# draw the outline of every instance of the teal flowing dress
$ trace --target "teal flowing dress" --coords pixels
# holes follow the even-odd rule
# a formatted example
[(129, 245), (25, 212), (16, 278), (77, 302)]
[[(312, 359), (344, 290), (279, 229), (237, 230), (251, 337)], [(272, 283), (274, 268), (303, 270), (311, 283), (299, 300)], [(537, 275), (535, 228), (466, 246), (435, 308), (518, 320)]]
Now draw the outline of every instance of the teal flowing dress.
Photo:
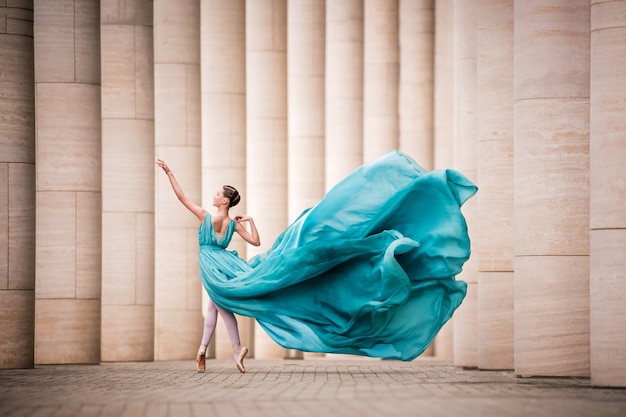
[(302, 213), (276, 240), (269, 250), (247, 261), (227, 249), (236, 227), (235, 220), (231, 221), (223, 237), (217, 238), (208, 212), (199, 229), (201, 279), (208, 294), (215, 303), (225, 309), (244, 316), (253, 317), (274, 341), (285, 348), (311, 352), (340, 353), (410, 361), (425, 350), (465, 297), (467, 284), (455, 278), (470, 255), (470, 241), (461, 206), (478, 188), (457, 170), (426, 171), (405, 154), (393, 150), (372, 163), (362, 165), (334, 187), (313, 207)]

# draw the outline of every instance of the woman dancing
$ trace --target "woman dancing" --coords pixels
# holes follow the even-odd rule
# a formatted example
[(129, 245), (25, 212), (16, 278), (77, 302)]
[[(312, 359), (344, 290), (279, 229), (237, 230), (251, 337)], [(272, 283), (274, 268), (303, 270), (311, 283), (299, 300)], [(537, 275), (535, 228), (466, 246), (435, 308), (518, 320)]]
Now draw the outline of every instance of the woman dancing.
[[(319, 202), (305, 211), (276, 238), (270, 249), (246, 261), (224, 249), (235, 228), (247, 242), (258, 245), (258, 236), (252, 220), (246, 216), (235, 222), (228, 217), (228, 206), (237, 201), (229, 186), (220, 189), (214, 201), (219, 213), (212, 218), (202, 209), (188, 202), (165, 164), (158, 161), (168, 175), (179, 198), (202, 222), (199, 232), (200, 246), (200, 277), (210, 298), (219, 308), (254, 319), (275, 342), (285, 348), (311, 352), (340, 353), (409, 361), (417, 357), (429, 346), (440, 329), (451, 317), (466, 295), (467, 283), (456, 279), (470, 255), (470, 238), (461, 205), (477, 192), (477, 187), (462, 174), (454, 170), (426, 171), (407, 155), (392, 150), (378, 159), (359, 167), (329, 190)], [(238, 342), (234, 340), (236, 359), (242, 357)], [(251, 227), (250, 234), (241, 224), (247, 221)], [(213, 230), (226, 233), (222, 239)]]
[[(156, 165), (162, 168), (167, 175), (174, 191), (180, 202), (198, 218), (201, 223), (199, 231), (200, 257), (201, 264), (213, 264), (206, 267), (220, 270), (233, 267), (232, 263), (234, 258), (236, 272), (241, 260), (232, 252), (224, 250), (230, 242), (234, 232), (238, 233), (245, 241), (255, 246), (261, 245), (259, 235), (252, 217), (245, 215), (235, 216), (233, 220), (229, 215), (229, 209), (237, 205), (240, 200), (240, 195), (234, 187), (226, 185), (218, 189), (213, 199), (213, 206), (217, 208), (217, 213), (213, 215), (187, 198), (171, 170), (163, 160), (157, 158)], [(202, 339), (196, 358), (196, 367), (198, 372), (203, 373), (206, 367), (206, 349), (215, 331), (218, 312), (224, 320), (233, 349), (233, 355), (238, 370), (243, 373), (245, 369), (243, 361), (248, 352), (248, 348), (241, 345), (236, 317), (233, 313), (218, 306), (209, 298)], [(245, 222), (249, 225), (250, 231), (244, 226)]]

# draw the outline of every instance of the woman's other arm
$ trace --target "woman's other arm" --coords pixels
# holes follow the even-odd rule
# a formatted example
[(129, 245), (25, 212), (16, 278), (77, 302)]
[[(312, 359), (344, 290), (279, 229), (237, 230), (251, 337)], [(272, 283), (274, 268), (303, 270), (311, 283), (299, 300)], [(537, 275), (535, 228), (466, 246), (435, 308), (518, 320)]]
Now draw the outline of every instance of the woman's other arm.
[[(245, 215), (239, 215), (234, 217), (237, 223), (236, 230), (245, 241), (255, 246), (260, 246), (260, 238), (253, 219), (249, 216)], [(243, 224), (244, 222), (248, 222), (250, 226), (250, 230), (249, 232)]]

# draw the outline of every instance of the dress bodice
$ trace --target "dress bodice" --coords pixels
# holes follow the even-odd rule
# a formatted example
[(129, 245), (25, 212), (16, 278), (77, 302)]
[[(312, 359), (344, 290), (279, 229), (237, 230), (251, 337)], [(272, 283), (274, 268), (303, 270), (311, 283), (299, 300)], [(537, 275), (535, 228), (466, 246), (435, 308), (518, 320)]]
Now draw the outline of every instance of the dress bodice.
[(206, 246), (207, 247), (220, 247), (225, 248), (229, 245), (236, 227), (236, 223), (235, 220), (231, 219), (227, 227), (226, 231), (221, 235), (214, 230), (211, 213), (207, 212), (202, 223), (199, 227), (198, 234), (199, 243), (200, 247)]

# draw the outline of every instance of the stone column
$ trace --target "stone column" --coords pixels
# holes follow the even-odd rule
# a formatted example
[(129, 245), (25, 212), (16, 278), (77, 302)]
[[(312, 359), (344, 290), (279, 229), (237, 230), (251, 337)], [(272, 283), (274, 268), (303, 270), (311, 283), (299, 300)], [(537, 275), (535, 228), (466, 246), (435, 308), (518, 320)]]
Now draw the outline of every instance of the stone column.
[[(200, 3), (196, 0), (156, 0), (154, 5), (155, 156), (168, 162), (187, 196), (193, 201), (201, 204), (201, 143), (200, 42)], [(155, 217), (155, 360), (176, 360), (194, 358), (201, 341), (202, 329), (202, 287), (199, 276), (197, 229), (200, 221), (181, 204), (175, 196), (167, 178), (162, 171), (155, 170), (156, 180)]]
[(317, 0), (294, 0), (289, 2), (288, 15), (288, 126), (289, 142), (288, 153), (289, 159), (288, 168), (289, 222), (294, 221), (304, 209), (311, 207), (321, 199), (325, 191), (324, 176), (325, 103), (325, 2)]
[[(289, 2), (287, 21), (288, 41), (287, 47), (288, 65), (288, 207), (288, 217), (290, 224), (306, 209), (316, 204), (323, 196), (325, 189), (324, 179), (325, 99), (325, 1), (313, 0), (293, 0)], [(288, 350), (287, 355), (292, 358), (303, 358), (302, 352)]]
[(363, 159), (365, 163), (373, 160), (393, 149), (398, 149), (399, 137), (398, 98), (399, 76), (399, 20), (398, 13), (399, 7), (398, 0), (365, 0), (364, 79), (363, 106), (364, 110), (363, 123)]
[(0, 111), (2, 122), (0, 133), (0, 369), (13, 368), (32, 368), (34, 363), (35, 265), (35, 109), (33, 49), (33, 1), (2, 3), (0, 7), (0, 61), (2, 65), (0, 76)]
[[(255, 218), (261, 237), (261, 246), (247, 252), (254, 254), (267, 250), (287, 225), (287, 53), (287, 0), (257, 0), (247, 2), (246, 6), (247, 132), (247, 172), (248, 214)], [(255, 337), (256, 358), (283, 358), (284, 350), (270, 339), (258, 325)]]
[(626, 308), (623, 301), (626, 296), (626, 282), (623, 275), (626, 270), (626, 213), (623, 206), (626, 195), (626, 164), (626, 140), (624, 136), (626, 129), (626, 106), (623, 99), (626, 94), (626, 78), (623, 73), (626, 63), (626, 1), (591, 1), (591, 70), (590, 115), (590, 364), (592, 385), (626, 387), (626, 358), (624, 351), (626, 328)]
[(478, 170), (477, 175), (480, 190), (476, 197), (478, 209), (478, 237), (475, 241), (474, 252), (478, 257), (478, 367), (482, 369), (513, 369), (514, 363), (513, 256), (513, 78), (513, 0), (479, 0), (477, 7), (477, 121)]
[(549, 1), (515, 1), (514, 10), (515, 52), (514, 91), (515, 188), (514, 193), (515, 225), (514, 295), (515, 311), (515, 373), (519, 375), (582, 376), (589, 375), (589, 161), (589, 81), (590, 5), (588, 0), (553, 0)]
[[(201, 42), (202, 124), (202, 190), (203, 206), (208, 210), (213, 210), (212, 200), (216, 190), (226, 184), (236, 187), (242, 197), (241, 202), (232, 210), (230, 214), (246, 213), (246, 204), (248, 200), (246, 184), (246, 117), (245, 0), (236, 0), (225, 2), (221, 0), (201, 1)], [(232, 358), (232, 347), (223, 320), (219, 319), (216, 331), (214, 355), (218, 358)], [(254, 320), (246, 317), (238, 317), (241, 342), (250, 348), (249, 356), (254, 356)], [(236, 233), (228, 249), (234, 249), (245, 259), (247, 244)], [(203, 313), (209, 298), (203, 290)]]
[(154, 133), (153, 42), (153, 1), (138, 0), (122, 3), (115, 0), (101, 0), (101, 18), (102, 116), (102, 322), (101, 361), (145, 361), (154, 359)]
[(423, 1), (400, 1), (399, 12), (399, 42), (400, 46), (399, 99), (398, 111), (399, 115), (399, 149), (413, 157), (420, 165), (429, 170), (433, 168), (434, 105), (433, 101), (434, 87), (434, 53), (435, 17), (434, 12), (435, 0), (425, 0)]
[[(454, 167), (460, 170), (471, 180), (476, 182), (477, 169), (476, 110), (477, 89), (476, 82), (476, 56), (477, 52), (476, 13), (477, 0), (454, 0), (454, 38), (455, 42), (454, 75), (455, 94), (454, 147)], [(454, 362), (456, 366), (477, 367), (478, 326), (477, 309), (478, 286), (477, 282), (478, 268), (478, 256), (474, 252), (463, 268), (463, 272), (457, 277), (467, 282), (468, 286), (466, 297), (456, 313), (454, 323)], [(467, 221), (470, 238), (475, 245), (477, 228), (477, 198), (472, 198), (462, 208)]]
[(436, 0), (435, 5), (435, 39), (434, 68), (435, 72), (434, 81), (434, 136), (433, 169), (442, 169), (452, 167), (453, 163), (452, 140), (453, 142), (454, 74), (454, 19), (453, 6), (454, 0)]
[(326, 191), (363, 163), (363, 67), (364, 17), (363, 0), (345, 0), (343, 1), (328, 1), (326, 5), (326, 102), (325, 183)]
[[(452, 140), (453, 122), (453, 100), (454, 96), (453, 89), (454, 85), (453, 70), (454, 39), (453, 0), (436, 0), (435, 4), (434, 69), (434, 118), (433, 169), (449, 168), (453, 166)], [(454, 317), (445, 324), (436, 337), (434, 343), (434, 356), (443, 358), (453, 359), (453, 329)]]
[(57, 1), (36, 2), (34, 10), (37, 166), (36, 228), (36, 363), (98, 363), (100, 358), (101, 238), (101, 143), (99, 1)]

